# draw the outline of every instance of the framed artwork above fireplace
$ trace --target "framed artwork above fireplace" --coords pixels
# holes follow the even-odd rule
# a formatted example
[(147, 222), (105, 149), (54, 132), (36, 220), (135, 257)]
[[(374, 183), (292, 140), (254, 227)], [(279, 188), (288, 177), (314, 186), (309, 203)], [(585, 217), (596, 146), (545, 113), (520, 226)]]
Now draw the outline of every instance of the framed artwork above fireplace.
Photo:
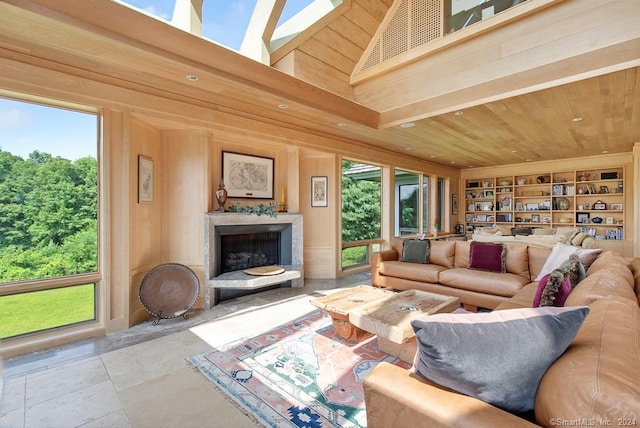
[(222, 154), (222, 164), (223, 178), (228, 197), (264, 199), (273, 199), (274, 195), (273, 189), (274, 183), (274, 159), (265, 157), (255, 156), (223, 151)]

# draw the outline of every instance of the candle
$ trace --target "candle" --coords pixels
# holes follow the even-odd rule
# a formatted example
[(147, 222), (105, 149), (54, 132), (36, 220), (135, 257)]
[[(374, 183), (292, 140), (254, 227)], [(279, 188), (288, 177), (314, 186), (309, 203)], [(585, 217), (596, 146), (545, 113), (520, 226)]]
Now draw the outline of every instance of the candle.
[(281, 187), (281, 204), (283, 204), (283, 206), (286, 202), (286, 198), (285, 187), (283, 184)]

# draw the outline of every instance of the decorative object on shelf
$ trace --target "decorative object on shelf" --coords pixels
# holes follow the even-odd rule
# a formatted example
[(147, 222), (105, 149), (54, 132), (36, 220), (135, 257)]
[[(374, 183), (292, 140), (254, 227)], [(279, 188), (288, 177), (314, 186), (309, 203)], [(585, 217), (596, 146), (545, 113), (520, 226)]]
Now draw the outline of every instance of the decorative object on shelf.
[(579, 180), (582, 181), (588, 181), (590, 178), (590, 174), (588, 172), (584, 172), (580, 177)]
[(456, 193), (452, 194), (452, 202), (451, 207), (452, 215), (457, 215), (458, 213), (458, 194), (454, 194)]
[(222, 178), (221, 180), (218, 189), (215, 193), (216, 195), (216, 199), (218, 203), (219, 207), (217, 211), (222, 212), (226, 211), (224, 206), (227, 200), (227, 192), (225, 188), (224, 180)]
[(525, 185), (526, 183), (526, 179), (524, 178), (518, 178), (517, 180), (517, 184), (520, 185)]
[(600, 190), (599, 193), (602, 194), (608, 194), (609, 192), (609, 188), (606, 186), (600, 186)]
[(287, 208), (286, 199), (286, 192), (284, 184), (281, 187), (281, 195), (280, 202), (278, 206), (278, 212), (287, 212), (288, 206)]
[(230, 205), (229, 212), (243, 213), (256, 214), (257, 216), (266, 215), (272, 217), (277, 217), (275, 209), (278, 205), (278, 204), (274, 202), (268, 205), (261, 204), (254, 206), (242, 206), (238, 203), (231, 206)]
[(590, 222), (589, 213), (577, 213), (576, 216), (576, 223), (584, 224), (588, 224)]
[(311, 207), (328, 207), (328, 197), (327, 193), (328, 189), (327, 182), (328, 178), (325, 176), (315, 176), (311, 178)]
[(557, 208), (560, 210), (568, 210), (570, 205), (570, 203), (568, 199), (566, 198), (559, 198), (556, 200), (557, 206)]
[(154, 195), (154, 164), (152, 159), (142, 155), (138, 155), (138, 203), (153, 203)]
[(617, 172), (602, 172), (600, 175), (600, 176), (602, 180), (613, 179), (618, 179), (619, 177)]
[(502, 180), (499, 184), (502, 186), (510, 186), (512, 182), (509, 180)]
[(440, 221), (438, 217), (435, 217), (432, 227), (433, 236), (436, 237), (437, 237), (440, 230)]
[(611, 203), (610, 205), (610, 209), (613, 210), (619, 210), (619, 211), (623, 210), (623, 204), (621, 203)]
[(606, 203), (604, 203), (600, 200), (598, 200), (594, 203), (593, 208), (595, 210), (606, 210)]
[(591, 217), (591, 222), (596, 224), (600, 224), (603, 223), (603, 219), (600, 217), (593, 217), (592, 219)]
[(222, 151), (222, 163), (223, 177), (229, 197), (233, 197), (263, 199), (273, 199), (274, 170), (273, 172), (274, 159), (265, 157), (245, 155), (236, 153)]
[(551, 182), (550, 181), (550, 176), (541, 176), (543, 175), (536, 177), (536, 182), (539, 184), (543, 184)]

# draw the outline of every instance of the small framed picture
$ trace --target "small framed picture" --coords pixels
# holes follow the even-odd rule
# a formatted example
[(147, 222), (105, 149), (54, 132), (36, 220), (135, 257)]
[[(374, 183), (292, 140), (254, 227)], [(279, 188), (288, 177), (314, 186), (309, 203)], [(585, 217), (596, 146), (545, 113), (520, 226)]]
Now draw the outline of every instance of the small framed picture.
[(534, 223), (539, 223), (540, 221), (540, 215), (536, 214), (533, 214), (531, 218), (531, 221)]
[(609, 192), (609, 188), (606, 186), (600, 186), (600, 190), (599, 193), (602, 194), (608, 194)]
[(537, 203), (525, 203), (526, 211), (535, 211), (539, 210), (539, 204)]
[(328, 180), (327, 176), (312, 176), (311, 179), (311, 207), (328, 207), (328, 201), (327, 190)]
[(611, 225), (614, 224), (614, 218), (612, 217), (606, 217), (605, 222), (605, 224)]
[(142, 155), (138, 155), (138, 203), (153, 203), (154, 197), (154, 163), (152, 159)]
[(586, 224), (590, 223), (590, 218), (589, 213), (577, 213), (576, 216), (576, 222), (580, 224)]
[(619, 211), (623, 210), (623, 204), (621, 203), (611, 203), (610, 205), (610, 209), (613, 210), (619, 210)]
[(492, 190), (484, 190), (484, 198), (493, 198), (494, 196), (494, 191)]

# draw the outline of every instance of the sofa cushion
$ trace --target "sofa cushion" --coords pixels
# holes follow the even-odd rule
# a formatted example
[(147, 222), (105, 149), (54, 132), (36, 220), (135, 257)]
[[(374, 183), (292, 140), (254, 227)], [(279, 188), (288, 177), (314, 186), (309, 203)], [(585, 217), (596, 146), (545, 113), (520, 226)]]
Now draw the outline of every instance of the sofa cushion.
[(557, 227), (554, 232), (556, 236), (560, 236), (564, 237), (563, 242), (569, 244), (575, 235), (579, 233), (580, 230), (576, 227), (570, 226), (563, 226), (561, 227)]
[(530, 278), (533, 281), (537, 278), (544, 264), (551, 252), (550, 249), (533, 246), (529, 246), (527, 247)]
[(401, 261), (405, 262), (416, 263), (421, 263), (425, 264), (428, 263), (429, 257), (429, 240), (422, 240), (408, 239), (403, 241), (403, 249), (401, 257)]
[(508, 411), (525, 412), (533, 409), (538, 385), (548, 367), (563, 353), (574, 337), (589, 310), (588, 306), (567, 308), (545, 307), (504, 310), (487, 313), (457, 314), (437, 314), (411, 321), (416, 335), (418, 349), (413, 363), (417, 373), (434, 382), (451, 389), (472, 396)]
[(386, 276), (428, 283), (439, 283), (439, 273), (447, 269), (447, 268), (438, 265), (430, 264), (409, 263), (398, 261), (385, 261), (380, 263), (378, 270), (379, 274)]
[(510, 297), (517, 293), (522, 287), (530, 282), (528, 279), (516, 274), (508, 273), (500, 274), (463, 268), (453, 268), (442, 271), (439, 276), (439, 280), (440, 284), (451, 287), (500, 296)]
[(570, 255), (576, 254), (587, 270), (595, 260), (601, 253), (602, 249), (586, 249), (569, 245), (558, 243), (553, 248), (544, 265), (535, 280), (539, 280), (544, 276), (550, 273), (561, 265), (565, 261), (569, 259)]
[(530, 278), (528, 255), (528, 249), (527, 245), (519, 244), (506, 244), (506, 271), (512, 273), (522, 276), (528, 279)]
[(634, 282), (633, 275), (631, 271), (631, 262), (616, 252), (606, 251), (599, 256), (591, 265), (587, 272), (589, 276), (601, 270), (608, 270), (612, 268), (615, 269), (629, 272), (627, 280), (630, 286), (634, 287)]
[[(613, 297), (596, 300), (590, 307), (590, 312), (568, 349), (547, 371), (540, 384), (535, 405), (536, 420), (543, 426), (550, 426), (559, 417), (566, 421), (611, 421), (610, 425), (615, 426), (621, 425), (618, 421), (639, 416), (640, 389), (640, 309), (636, 302)], [(575, 288), (574, 293), (583, 286), (582, 282)]]
[(534, 297), (537, 290), (537, 282), (533, 282), (526, 285), (511, 298), (501, 303), (495, 307), (495, 310), (500, 310), (520, 308), (525, 308), (532, 307), (532, 302)]
[(455, 247), (456, 241), (432, 241), (431, 244), (429, 263), (435, 264), (446, 267), (450, 268), (454, 267)]
[(467, 268), (469, 263), (470, 245), (472, 241), (456, 241), (455, 250), (455, 255), (454, 266), (458, 268)]
[(506, 273), (506, 247), (502, 244), (478, 242), (471, 242), (470, 246), (469, 265), (469, 269), (485, 271), (497, 273)]
[(594, 274), (590, 274), (574, 288), (564, 304), (567, 306), (584, 305), (588, 305), (600, 299), (613, 296), (636, 301), (636, 296), (633, 289), (627, 281), (627, 277), (631, 274), (629, 269), (619, 269), (613, 268), (611, 269), (598, 271)]

